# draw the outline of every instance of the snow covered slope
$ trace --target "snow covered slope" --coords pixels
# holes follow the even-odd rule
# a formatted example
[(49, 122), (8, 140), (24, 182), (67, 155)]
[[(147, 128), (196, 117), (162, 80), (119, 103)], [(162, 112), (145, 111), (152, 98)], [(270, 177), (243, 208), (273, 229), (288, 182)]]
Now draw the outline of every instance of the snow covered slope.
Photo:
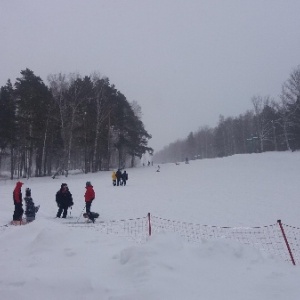
[[(113, 187), (111, 183), (111, 172), (73, 175), (56, 179), (38, 178), (24, 179), (23, 191), (30, 186), (34, 202), (41, 205), (36, 221), (25, 226), (0, 227), (0, 299), (108, 299), (112, 300), (153, 299), (217, 299), (244, 300), (257, 299), (266, 300), (281, 299), (298, 300), (300, 293), (298, 281), (300, 269), (280, 259), (235, 242), (220, 240), (203, 240), (199, 245), (190, 244), (176, 234), (167, 232), (155, 233), (143, 244), (136, 243), (120, 236), (104, 233), (96, 227), (70, 227), (63, 223), (78, 220), (84, 207), (85, 181), (91, 181), (97, 195), (91, 209), (100, 213), (99, 222), (124, 219), (145, 217), (148, 212), (158, 217), (201, 224), (224, 226), (261, 226), (276, 223), (278, 218), (290, 225), (300, 227), (299, 210), (300, 152), (271, 153), (240, 155), (224, 158), (192, 161), (188, 164), (161, 164), (160, 172), (156, 172), (158, 166), (127, 169), (129, 180), (126, 187)], [(55, 194), (63, 181), (68, 184), (75, 203), (68, 220), (54, 219), (57, 211)], [(0, 181), (1, 209), (0, 214), (1, 226), (11, 221), (13, 211), (12, 192), (16, 181)]]

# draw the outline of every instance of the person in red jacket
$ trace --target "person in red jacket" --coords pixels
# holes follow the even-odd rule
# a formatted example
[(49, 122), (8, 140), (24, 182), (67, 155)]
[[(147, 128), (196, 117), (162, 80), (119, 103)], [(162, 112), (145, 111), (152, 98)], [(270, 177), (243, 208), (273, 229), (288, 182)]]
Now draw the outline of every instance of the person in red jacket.
[(22, 221), (22, 216), (24, 211), (22, 207), (22, 194), (21, 189), (23, 185), (23, 182), (19, 181), (18, 181), (13, 192), (13, 199), (15, 208), (13, 216), (13, 221)]
[(95, 193), (92, 185), (90, 181), (86, 182), (86, 191), (84, 197), (85, 197), (86, 207), (86, 212), (91, 220), (94, 221), (90, 210), (91, 208), (92, 201), (95, 199)]

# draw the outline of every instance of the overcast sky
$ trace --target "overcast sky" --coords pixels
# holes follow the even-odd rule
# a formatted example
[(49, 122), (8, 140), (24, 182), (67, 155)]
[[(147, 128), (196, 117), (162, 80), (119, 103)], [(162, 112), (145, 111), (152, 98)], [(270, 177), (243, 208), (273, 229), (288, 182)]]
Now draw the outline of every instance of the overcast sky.
[(255, 95), (278, 97), (283, 82), (287, 80), (292, 70), (300, 64), (300, 0), (294, 0), (157, 0), (47, 0), (0, 0), (0, 86), (5, 85), (8, 78), (14, 83), (21, 70), (28, 68), (47, 83), (47, 75), (52, 74), (78, 72), (82, 75), (90, 75), (94, 70), (109, 78), (111, 83), (126, 96), (129, 102), (136, 101), (141, 105), (146, 129), (153, 137), (148, 144), (158, 150), (176, 140), (184, 138), (192, 131), (196, 131), (201, 127), (207, 125), (213, 127), (217, 125), (220, 114), (235, 117), (252, 108), (251, 97)]

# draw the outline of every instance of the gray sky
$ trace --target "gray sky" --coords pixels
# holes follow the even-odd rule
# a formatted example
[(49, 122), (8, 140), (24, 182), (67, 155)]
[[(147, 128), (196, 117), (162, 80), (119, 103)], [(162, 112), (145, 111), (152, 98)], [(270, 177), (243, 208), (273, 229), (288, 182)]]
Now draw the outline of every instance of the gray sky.
[(292, 70), (300, 64), (300, 0), (294, 0), (150, 0), (22, 0), (0, 0), (0, 86), (5, 85), (8, 78), (14, 83), (21, 70), (28, 68), (32, 70), (48, 84), (46, 78), (50, 74), (78, 72), (82, 75), (89, 75), (96, 70), (108, 78), (131, 102), (135, 100), (142, 106), (143, 121), (148, 132), (154, 136), (148, 144), (158, 150), (178, 139), (185, 138), (189, 133), (205, 125), (213, 127), (217, 125), (220, 114), (233, 117), (252, 109), (251, 97), (255, 95), (278, 97), (283, 82), (287, 80)]

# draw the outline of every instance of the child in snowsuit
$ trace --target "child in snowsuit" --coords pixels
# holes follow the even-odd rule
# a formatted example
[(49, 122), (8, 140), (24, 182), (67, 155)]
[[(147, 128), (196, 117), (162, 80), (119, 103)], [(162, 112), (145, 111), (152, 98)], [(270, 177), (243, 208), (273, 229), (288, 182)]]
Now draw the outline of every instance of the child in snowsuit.
[(13, 216), (13, 221), (22, 221), (22, 216), (24, 211), (22, 207), (23, 206), (22, 201), (22, 194), (21, 189), (23, 185), (23, 182), (18, 181), (13, 192), (13, 199), (15, 208)]
[(70, 192), (66, 183), (63, 183), (61, 186), (60, 190), (56, 193), (56, 201), (59, 208), (57, 213), (56, 217), (60, 218), (61, 214), (63, 213), (63, 214), (62, 218), (66, 218), (68, 209), (70, 207), (74, 204), (73, 201), (72, 195)]
[(31, 196), (31, 190), (28, 188), (27, 188), (25, 193), (25, 197), (24, 199), (26, 207), (25, 212), (26, 219), (27, 223), (31, 222), (36, 219), (35, 218), (36, 212), (38, 211), (39, 207), (38, 205), (37, 208), (34, 204), (33, 200)]
[(116, 182), (117, 178), (116, 173), (114, 170), (112, 173), (112, 180), (113, 186), (116, 186)]
[(90, 181), (86, 182), (86, 191), (84, 197), (85, 197), (86, 207), (86, 212), (90, 220), (91, 219), (94, 223), (93, 213), (92, 215), (91, 210), (90, 212), (92, 202), (95, 198), (95, 193), (92, 185)]

